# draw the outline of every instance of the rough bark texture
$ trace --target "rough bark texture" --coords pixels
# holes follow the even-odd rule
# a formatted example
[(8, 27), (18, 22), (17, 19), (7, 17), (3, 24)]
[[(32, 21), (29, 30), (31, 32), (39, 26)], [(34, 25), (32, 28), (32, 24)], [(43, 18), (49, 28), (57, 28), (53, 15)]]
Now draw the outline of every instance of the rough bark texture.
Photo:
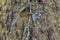
[[(60, 0), (31, 0), (32, 3), (33, 1), (34, 5), (33, 4), (32, 8), (31, 14), (32, 13), (31, 15), (29, 11), (28, 13), (28, 10), (27, 10), (22, 13), (20, 13), (20, 7), (21, 9), (20, 3), (21, 5), (21, 0), (0, 0), (0, 40), (60, 40)], [(38, 18), (35, 20), (34, 21), (32, 16), (34, 15), (33, 14), (35, 14), (37, 15), (34, 17)], [(28, 22), (29, 19), (29, 23), (28, 25), (30, 25), (28, 29), (26, 26), (27, 25)], [(26, 32), (24, 31), (25, 27), (27, 28), (27, 31)], [(23, 0), (23, 2), (29, 2), (27, 0)], [(30, 17), (30, 21), (29, 18), (29, 16)]]

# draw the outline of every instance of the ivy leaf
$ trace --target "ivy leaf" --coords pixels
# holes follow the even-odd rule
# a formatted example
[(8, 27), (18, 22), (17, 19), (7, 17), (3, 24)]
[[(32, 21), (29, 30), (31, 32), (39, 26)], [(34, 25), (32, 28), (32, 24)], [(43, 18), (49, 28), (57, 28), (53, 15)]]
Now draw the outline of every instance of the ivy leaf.
[(23, 5), (24, 6), (28, 3), (25, 2), (23, 2), (22, 1), (21, 6)]
[(21, 5), (21, 7), (20, 12), (24, 11), (26, 8), (26, 2), (22, 2)]
[(32, 16), (34, 23), (39, 17), (37, 14), (33, 13), (32, 12)]
[(27, 32), (31, 26), (32, 25), (26, 25), (24, 29), (24, 32)]
[(22, 4), (21, 2), (21, 7), (20, 12), (24, 11), (26, 9), (30, 9), (30, 6), (32, 6), (32, 3), (27, 3), (23, 2)]
[(25, 33), (28, 29), (29, 31), (29, 26), (25, 26), (24, 31)]

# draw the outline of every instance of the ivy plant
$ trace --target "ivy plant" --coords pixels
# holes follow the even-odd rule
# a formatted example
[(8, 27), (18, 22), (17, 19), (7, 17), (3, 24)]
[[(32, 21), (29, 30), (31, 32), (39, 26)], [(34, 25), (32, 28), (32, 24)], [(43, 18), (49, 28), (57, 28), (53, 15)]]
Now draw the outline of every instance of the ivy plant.
[(20, 12), (22, 12), (26, 10), (27, 9), (31, 10), (30, 9), (30, 6), (34, 5), (30, 2), (30, 3), (23, 2), (22, 1), (21, 6)]

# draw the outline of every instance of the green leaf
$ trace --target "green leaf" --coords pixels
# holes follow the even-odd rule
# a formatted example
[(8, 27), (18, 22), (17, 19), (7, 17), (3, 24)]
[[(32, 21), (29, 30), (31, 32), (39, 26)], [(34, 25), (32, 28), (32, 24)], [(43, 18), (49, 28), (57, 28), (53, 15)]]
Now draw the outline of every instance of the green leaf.
[(25, 6), (21, 8), (20, 11), (21, 12), (25, 10), (26, 8), (26, 6)]
[(39, 20), (39, 16), (37, 14), (33, 13), (32, 12), (32, 17), (34, 22), (37, 21), (38, 18)]
[(24, 5), (28, 4), (25, 2), (20, 3), (23, 5)]
[(30, 9), (30, 6), (32, 6), (32, 3), (27, 3), (23, 2), (22, 4), (21, 2), (21, 7), (20, 12), (24, 11), (26, 9)]
[(31, 25), (26, 25), (24, 28), (24, 32), (28, 31), (29, 29), (30, 27), (31, 29)]

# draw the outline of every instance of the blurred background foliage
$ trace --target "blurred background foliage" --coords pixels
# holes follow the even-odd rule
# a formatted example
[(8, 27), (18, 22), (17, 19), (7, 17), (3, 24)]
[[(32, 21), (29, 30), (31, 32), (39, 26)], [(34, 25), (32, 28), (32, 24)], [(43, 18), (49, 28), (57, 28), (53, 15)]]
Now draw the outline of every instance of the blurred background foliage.
[(60, 0), (29, 0), (31, 1), (27, 0), (0, 0), (0, 40), (60, 40)]

